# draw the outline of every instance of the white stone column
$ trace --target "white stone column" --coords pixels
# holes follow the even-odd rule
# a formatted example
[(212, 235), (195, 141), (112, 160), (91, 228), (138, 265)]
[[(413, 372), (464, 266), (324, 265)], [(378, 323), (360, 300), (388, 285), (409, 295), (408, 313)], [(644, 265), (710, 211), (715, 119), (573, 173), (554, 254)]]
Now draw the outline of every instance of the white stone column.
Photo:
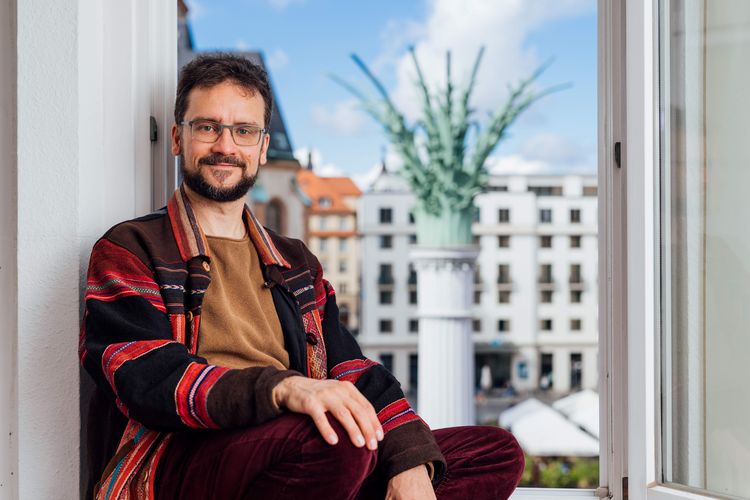
[(478, 247), (469, 246), (448, 249), (430, 248), (416, 248), (410, 253), (418, 274), (419, 364), (418, 413), (433, 428), (475, 424), (474, 387), (474, 348), (471, 336), (471, 311), (474, 267), (479, 251)]

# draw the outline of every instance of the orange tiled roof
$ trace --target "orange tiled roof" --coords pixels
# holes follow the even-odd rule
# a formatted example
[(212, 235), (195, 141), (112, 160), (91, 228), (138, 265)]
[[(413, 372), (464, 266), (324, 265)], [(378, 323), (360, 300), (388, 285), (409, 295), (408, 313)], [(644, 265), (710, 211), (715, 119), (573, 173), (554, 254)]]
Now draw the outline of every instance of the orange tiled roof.
[[(345, 198), (350, 197), (358, 197), (363, 194), (350, 177), (323, 177), (317, 176), (314, 172), (307, 169), (303, 169), (297, 172), (297, 182), (304, 193), (311, 199), (312, 203), (310, 209), (311, 213), (356, 213), (356, 207), (346, 203)], [(321, 206), (321, 201), (326, 199), (330, 200), (330, 204), (326, 206)]]

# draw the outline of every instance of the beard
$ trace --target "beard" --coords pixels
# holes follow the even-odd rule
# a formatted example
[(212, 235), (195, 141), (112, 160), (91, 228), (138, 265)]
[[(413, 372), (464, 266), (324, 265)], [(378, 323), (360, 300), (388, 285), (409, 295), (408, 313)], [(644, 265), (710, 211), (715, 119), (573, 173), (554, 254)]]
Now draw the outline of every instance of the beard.
[(217, 154), (212, 154), (198, 159), (198, 165), (215, 165), (220, 163), (231, 164), (235, 165), (241, 169), (241, 178), (235, 185), (228, 187), (217, 187), (210, 184), (206, 179), (200, 168), (194, 171), (188, 171), (185, 160), (183, 155), (180, 155), (180, 168), (185, 184), (196, 193), (208, 199), (219, 202), (232, 202), (240, 199), (244, 197), (254, 185), (257, 179), (257, 174), (250, 176), (246, 176), (247, 164), (236, 157)]

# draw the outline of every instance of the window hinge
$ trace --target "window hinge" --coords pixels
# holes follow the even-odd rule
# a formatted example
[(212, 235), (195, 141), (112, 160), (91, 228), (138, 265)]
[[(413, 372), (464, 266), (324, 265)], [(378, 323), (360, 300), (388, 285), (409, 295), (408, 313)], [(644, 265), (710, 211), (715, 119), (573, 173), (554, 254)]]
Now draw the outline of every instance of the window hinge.
[(612, 495), (608, 487), (604, 486), (597, 488), (595, 491), (597, 497), (602, 499), (604, 498), (611, 499)]
[(158, 128), (156, 120), (153, 116), (150, 116), (150, 142), (157, 142), (158, 138)]
[(619, 142), (615, 142), (614, 147), (614, 158), (617, 168), (621, 168), (621, 142), (617, 141)]

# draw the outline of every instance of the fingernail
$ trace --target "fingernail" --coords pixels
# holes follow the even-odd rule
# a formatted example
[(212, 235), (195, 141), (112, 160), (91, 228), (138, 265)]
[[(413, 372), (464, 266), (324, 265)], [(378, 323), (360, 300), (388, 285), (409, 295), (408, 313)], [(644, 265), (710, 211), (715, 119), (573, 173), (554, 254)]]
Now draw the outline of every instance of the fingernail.
[(338, 438), (336, 434), (331, 434), (329, 437), (329, 444), (330, 442), (333, 446), (334, 445), (338, 443)]
[(369, 443), (369, 449), (372, 450), (376, 450), (377, 448), (377, 443), (376, 439), (371, 439)]
[(377, 429), (376, 434), (378, 441), (382, 441), (384, 437), (383, 432), (382, 430), (378, 430)]
[(363, 436), (359, 435), (358, 437), (357, 435), (356, 442), (357, 446), (364, 446), (365, 442)]

